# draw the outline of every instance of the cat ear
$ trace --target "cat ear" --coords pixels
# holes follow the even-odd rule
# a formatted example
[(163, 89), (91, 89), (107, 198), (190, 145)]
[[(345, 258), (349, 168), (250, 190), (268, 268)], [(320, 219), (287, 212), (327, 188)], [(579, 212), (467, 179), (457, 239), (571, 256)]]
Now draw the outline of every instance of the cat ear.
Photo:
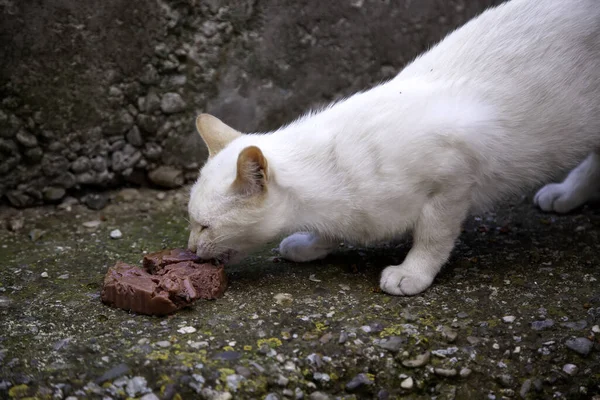
[(209, 151), (209, 158), (213, 157), (231, 142), (243, 135), (241, 133), (230, 127), (214, 116), (207, 114), (200, 114), (196, 120), (196, 127), (199, 134), (204, 141)]
[(236, 192), (246, 195), (254, 195), (265, 191), (268, 179), (268, 163), (261, 150), (255, 146), (250, 146), (243, 149), (238, 156), (237, 165), (237, 173), (235, 181), (233, 183), (233, 187)]

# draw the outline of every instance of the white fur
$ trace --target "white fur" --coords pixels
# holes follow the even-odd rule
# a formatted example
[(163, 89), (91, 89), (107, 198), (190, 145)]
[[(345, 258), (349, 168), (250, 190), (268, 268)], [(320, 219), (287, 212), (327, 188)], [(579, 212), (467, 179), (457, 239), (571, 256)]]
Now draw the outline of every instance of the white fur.
[[(189, 246), (208, 258), (229, 250), (242, 253), (285, 232), (306, 231), (312, 234), (293, 235), (281, 242), (280, 251), (286, 257), (301, 262), (323, 257), (335, 249), (334, 242), (341, 240), (363, 244), (392, 239), (411, 230), (415, 244), (402, 264), (384, 269), (380, 287), (390, 294), (411, 295), (427, 289), (449, 256), (467, 213), (486, 208), (507, 196), (543, 183), (581, 162), (587, 155), (600, 148), (600, 9), (598, 0), (513, 0), (479, 15), (412, 63), (390, 81), (304, 117), (270, 134), (240, 136), (206, 163), (192, 191), (189, 206), (192, 229)], [(600, 172), (598, 154), (593, 154), (561, 184), (546, 186), (535, 199), (544, 210), (567, 211), (586, 201), (596, 189)], [(236, 175), (236, 160), (241, 150), (250, 145), (258, 146), (268, 161), (268, 183), (263, 202), (236, 198), (228, 189)], [(199, 223), (212, 226), (200, 233)]]

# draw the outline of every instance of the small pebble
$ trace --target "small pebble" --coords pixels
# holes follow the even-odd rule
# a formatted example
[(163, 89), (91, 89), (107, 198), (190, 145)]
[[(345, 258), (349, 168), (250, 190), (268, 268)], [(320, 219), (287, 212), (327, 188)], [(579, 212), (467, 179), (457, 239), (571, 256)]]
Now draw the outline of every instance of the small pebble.
[(333, 337), (333, 334), (330, 332), (328, 332), (322, 336), (319, 340), (322, 344), (325, 344), (330, 342)]
[(166, 193), (164, 192), (159, 192), (158, 194), (157, 192), (156, 198), (159, 200), (164, 200), (166, 197)]
[[(233, 374), (226, 376), (227, 386), (231, 391), (236, 392), (237, 390), (240, 386), (241, 382), (245, 380), (245, 379), (242, 375), (234, 374)], [(276, 399), (278, 399), (277, 396)]]
[(600, 333), (600, 325), (594, 325), (591, 330), (592, 330), (592, 332), (596, 333)]
[(508, 388), (512, 387), (514, 383), (514, 379), (511, 375), (505, 374), (503, 374), (498, 377), (499, 384), (500, 383), (503, 387)]
[(548, 320), (539, 321), (535, 321), (531, 323), (531, 325), (532, 329), (537, 330), (543, 330), (551, 327), (554, 325), (554, 321), (550, 319), (546, 319)]
[(94, 228), (98, 227), (101, 223), (101, 221), (99, 220), (94, 220), (90, 221), (87, 221), (82, 224), (84, 227), (89, 228)]
[(287, 293), (279, 293), (274, 296), (274, 298), (275, 302), (280, 305), (286, 305), (284, 306), (290, 305), (293, 301), (293, 297), (291, 294)]
[(42, 272), (41, 275), (42, 278), (48, 278), (49, 276), (50, 275), (46, 272)]
[(348, 340), (348, 336), (347, 332), (343, 331), (340, 334), (338, 341), (339, 344), (343, 344)]
[(516, 317), (514, 316), (505, 316), (502, 318), (503, 322), (508, 323), (513, 323), (515, 321)]
[(69, 274), (63, 274), (57, 277), (57, 278), (62, 280), (66, 280), (69, 279)]
[(578, 368), (576, 365), (572, 364), (568, 363), (570, 364), (565, 364), (562, 369), (565, 373), (572, 376), (576, 374), (578, 372)]
[(15, 217), (17, 218), (12, 218), (9, 222), (8, 227), (10, 231), (16, 232), (22, 229), (24, 225), (24, 219), (21, 217)]
[(313, 379), (324, 382), (329, 382), (331, 379), (329, 375), (325, 373), (315, 372), (313, 375)]
[(457, 369), (455, 369), (435, 368), (434, 370), (435, 374), (440, 376), (447, 377), (453, 377), (457, 375), (458, 374), (456, 370)]
[(126, 387), (126, 391), (129, 397), (136, 397), (136, 395), (144, 393), (148, 391), (147, 384), (147, 380), (143, 377), (139, 376), (135, 376), (129, 380)]
[(278, 378), (277, 383), (278, 385), (284, 387), (288, 385), (289, 381), (290, 380), (286, 377), (280, 374)]
[(524, 381), (519, 392), (520, 395), (523, 399), (527, 397), (527, 395), (531, 389), (532, 383), (531, 379), (528, 379)]
[(456, 338), (457, 338), (458, 334), (456, 331), (446, 327), (442, 331), (442, 336), (448, 343), (452, 343), (455, 342)]
[(481, 339), (473, 336), (467, 336), (467, 342), (471, 345), (476, 345), (476, 344), (480, 343)]
[(324, 393), (319, 391), (314, 391), (316, 392), (312, 392), (309, 397), (310, 399), (311, 400), (329, 400), (329, 396), (328, 395)]
[(416, 356), (414, 359), (401, 361), (403, 362), (402, 363), (405, 367), (412, 368), (416, 368), (421, 367), (428, 363), (430, 359), (431, 354), (428, 350), (426, 353)]
[(592, 350), (593, 344), (589, 339), (582, 337), (578, 337), (580, 338), (570, 339), (566, 341), (566, 347), (586, 357), (590, 352)]
[(79, 203), (79, 200), (75, 198), (68, 196), (63, 199), (63, 201), (56, 207), (61, 210), (71, 211), (72, 207), (73, 206)]
[(156, 342), (156, 345), (160, 347), (167, 348), (165, 347), (170, 347), (171, 345), (172, 344), (168, 341), (158, 341), (160, 342)]
[(414, 385), (414, 382), (412, 377), (408, 377), (401, 382), (401, 387), (404, 389), (412, 389)]
[(184, 327), (183, 327), (177, 330), (177, 332), (182, 333), (180, 334), (185, 334), (192, 333), (196, 332), (196, 328), (188, 326)]
[(107, 381), (114, 380), (126, 374), (130, 371), (129, 367), (125, 364), (120, 364), (107, 371), (94, 381), (99, 385)]
[(122, 232), (118, 229), (116, 229), (110, 232), (110, 237), (113, 239), (119, 239), (123, 237)]
[(369, 378), (367, 374), (361, 373), (357, 375), (351, 380), (351, 381), (346, 384), (346, 390), (347, 390), (351, 391), (362, 387), (366, 385), (368, 386), (373, 384), (374, 382)]
[(40, 239), (45, 233), (46, 232), (40, 229), (34, 229), (29, 232), (29, 236), (31, 240), (35, 242), (36, 241)]
[(582, 330), (586, 328), (587, 326), (587, 321), (583, 320), (579, 320), (581, 321), (572, 321), (566, 322), (561, 324), (561, 326), (574, 330)]
[(378, 344), (378, 346), (384, 349), (394, 352), (398, 352), (407, 341), (407, 340), (401, 337), (397, 336), (391, 336), (389, 337), (381, 340)]
[(309, 277), (309, 281), (310, 280), (314, 282), (321, 282), (321, 280), (316, 278), (315, 274), (311, 274)]
[(468, 368), (462, 368), (459, 373), (459, 376), (463, 378), (465, 378), (469, 376), (471, 374), (472, 370)]
[(401, 317), (405, 319), (408, 322), (413, 322), (417, 320), (419, 318), (415, 315), (411, 314), (408, 310), (404, 310), (401, 314)]
[(108, 198), (106, 195), (100, 194), (91, 194), (85, 197), (84, 203), (88, 206), (87, 207), (93, 210), (100, 210), (107, 206)]

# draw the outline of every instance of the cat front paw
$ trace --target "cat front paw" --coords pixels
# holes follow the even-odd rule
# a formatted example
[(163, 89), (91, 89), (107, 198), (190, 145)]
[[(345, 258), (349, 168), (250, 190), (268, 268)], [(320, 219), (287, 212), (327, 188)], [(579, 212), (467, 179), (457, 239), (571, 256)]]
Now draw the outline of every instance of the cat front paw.
[(538, 206), (542, 211), (548, 212), (567, 213), (583, 204), (586, 200), (578, 196), (574, 189), (564, 182), (562, 183), (551, 183), (541, 188), (536, 194), (534, 198), (534, 204)]
[(410, 271), (400, 265), (401, 266), (390, 266), (384, 269), (381, 276), (380, 287), (384, 292), (394, 295), (408, 296), (418, 294), (430, 287), (434, 279), (435, 278), (426, 274)]
[(335, 248), (331, 243), (325, 241), (318, 236), (314, 234), (306, 232), (299, 232), (289, 236), (282, 241), (279, 246), (279, 252), (284, 259), (296, 262), (305, 262), (317, 260), (324, 258)]

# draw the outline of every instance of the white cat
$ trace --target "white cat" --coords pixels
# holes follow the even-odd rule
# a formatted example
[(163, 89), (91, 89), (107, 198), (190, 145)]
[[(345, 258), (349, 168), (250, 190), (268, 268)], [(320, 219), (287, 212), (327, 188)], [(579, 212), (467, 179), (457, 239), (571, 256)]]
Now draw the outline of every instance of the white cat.
[(381, 276), (381, 289), (394, 295), (414, 295), (428, 288), (450, 255), (467, 214), (481, 210), (506, 197), (545, 182), (585, 159), (562, 183), (547, 185), (536, 194), (535, 201), (545, 211), (567, 212), (589, 200), (600, 187), (600, 5), (596, 0), (514, 0), (482, 13), (402, 70), (393, 80), (312, 113), (272, 133), (243, 135), (210, 115), (198, 116), (197, 127), (209, 150), (209, 158), (191, 192), (189, 207), (191, 226), (189, 247), (205, 258), (237, 258), (283, 233), (299, 232), (281, 241), (280, 252), (286, 258), (297, 262), (325, 258), (342, 240), (363, 245), (391, 239), (410, 231), (415, 241), (403, 264), (386, 267)]

